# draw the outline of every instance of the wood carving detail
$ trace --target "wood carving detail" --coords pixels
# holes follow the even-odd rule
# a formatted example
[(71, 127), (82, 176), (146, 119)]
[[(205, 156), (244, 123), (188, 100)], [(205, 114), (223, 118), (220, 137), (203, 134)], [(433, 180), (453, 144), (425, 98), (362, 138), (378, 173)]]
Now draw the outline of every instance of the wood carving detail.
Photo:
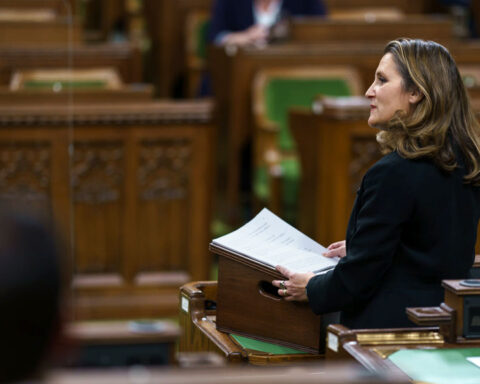
[(89, 204), (101, 204), (114, 202), (119, 200), (121, 195), (121, 186), (124, 175), (123, 169), (124, 155), (123, 143), (118, 142), (92, 141), (90, 142), (75, 142), (72, 171), (72, 183), (74, 194), (74, 201)]
[(187, 197), (188, 189), (189, 173), (191, 166), (191, 152), (192, 152), (190, 140), (184, 139), (161, 139), (152, 141), (142, 141), (140, 151), (138, 174), (139, 187), (140, 198), (144, 200), (173, 200), (184, 199)]
[(50, 178), (51, 150), (49, 142), (9, 142), (7, 143), (0, 143), (0, 197), (3, 199), (17, 199), (19, 198), (31, 201), (44, 201), (49, 198), (50, 190)]
[(374, 137), (356, 137), (352, 138), (351, 155), (352, 162), (349, 165), (349, 171), (351, 191), (354, 195), (360, 186), (363, 177), (367, 171), (374, 163), (380, 159), (382, 155), (379, 146)]

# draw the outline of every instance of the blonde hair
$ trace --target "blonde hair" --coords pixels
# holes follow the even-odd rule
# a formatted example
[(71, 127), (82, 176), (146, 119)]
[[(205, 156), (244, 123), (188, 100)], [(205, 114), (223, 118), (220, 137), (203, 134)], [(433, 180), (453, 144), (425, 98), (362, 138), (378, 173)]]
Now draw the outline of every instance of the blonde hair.
[(423, 95), (411, 114), (397, 112), (382, 131), (377, 134), (377, 139), (384, 153), (395, 151), (405, 158), (412, 159), (423, 157), (430, 157), (440, 169), (451, 172), (458, 166), (456, 152), (463, 154), (466, 168), (465, 182), (480, 186), (480, 127), (472, 110), (467, 93), (455, 62), (446, 48), (435, 42), (402, 38), (389, 42), (384, 50), (385, 54), (390, 53), (402, 78), (404, 90), (409, 91), (416, 90)]

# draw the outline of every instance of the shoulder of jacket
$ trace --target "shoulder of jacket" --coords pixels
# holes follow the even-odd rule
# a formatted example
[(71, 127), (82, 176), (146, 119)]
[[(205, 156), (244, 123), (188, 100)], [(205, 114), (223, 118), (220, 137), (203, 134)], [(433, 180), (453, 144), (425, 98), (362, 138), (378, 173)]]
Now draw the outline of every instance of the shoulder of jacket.
[(382, 157), (379, 161), (378, 161), (367, 171), (366, 175), (381, 173), (389, 173), (393, 172), (396, 173), (400, 173), (404, 170), (409, 168), (413, 166), (412, 161), (401, 157), (397, 152), (392, 152)]

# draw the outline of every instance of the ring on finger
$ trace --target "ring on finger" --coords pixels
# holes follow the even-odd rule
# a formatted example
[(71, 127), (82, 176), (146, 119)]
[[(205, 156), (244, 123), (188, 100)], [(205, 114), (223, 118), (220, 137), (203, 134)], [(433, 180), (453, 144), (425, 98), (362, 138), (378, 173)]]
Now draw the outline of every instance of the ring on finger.
[(285, 281), (281, 281), (280, 283), (280, 287), (285, 290), (286, 288)]
[(287, 294), (287, 290), (285, 287), (283, 290), (283, 296), (286, 296)]

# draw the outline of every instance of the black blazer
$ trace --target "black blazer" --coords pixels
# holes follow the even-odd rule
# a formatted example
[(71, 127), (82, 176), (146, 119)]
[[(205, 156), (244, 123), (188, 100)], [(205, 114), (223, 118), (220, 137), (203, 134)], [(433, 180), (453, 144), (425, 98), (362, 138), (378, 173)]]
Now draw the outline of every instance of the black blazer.
[(405, 314), (405, 307), (435, 306), (443, 301), (442, 279), (457, 279), (466, 278), (473, 263), (477, 228), (480, 212), (480, 189), (463, 182), (464, 169), (462, 165), (449, 174), (442, 171), (428, 159), (406, 160), (394, 152), (385, 156), (367, 172), (359, 189), (347, 230), (347, 255), (341, 260), (333, 271), (312, 278), (307, 286), (307, 293), (312, 310), (316, 313), (341, 312), (341, 323), (351, 328), (380, 328), (413, 326)]
[[(254, 24), (253, 5), (253, 0), (215, 0), (213, 6), (212, 15), (209, 32), (209, 41), (214, 41), (217, 35), (222, 32), (234, 32), (243, 31)], [(282, 5), (282, 13), (290, 15), (326, 15), (326, 9), (322, 0), (283, 0)]]

